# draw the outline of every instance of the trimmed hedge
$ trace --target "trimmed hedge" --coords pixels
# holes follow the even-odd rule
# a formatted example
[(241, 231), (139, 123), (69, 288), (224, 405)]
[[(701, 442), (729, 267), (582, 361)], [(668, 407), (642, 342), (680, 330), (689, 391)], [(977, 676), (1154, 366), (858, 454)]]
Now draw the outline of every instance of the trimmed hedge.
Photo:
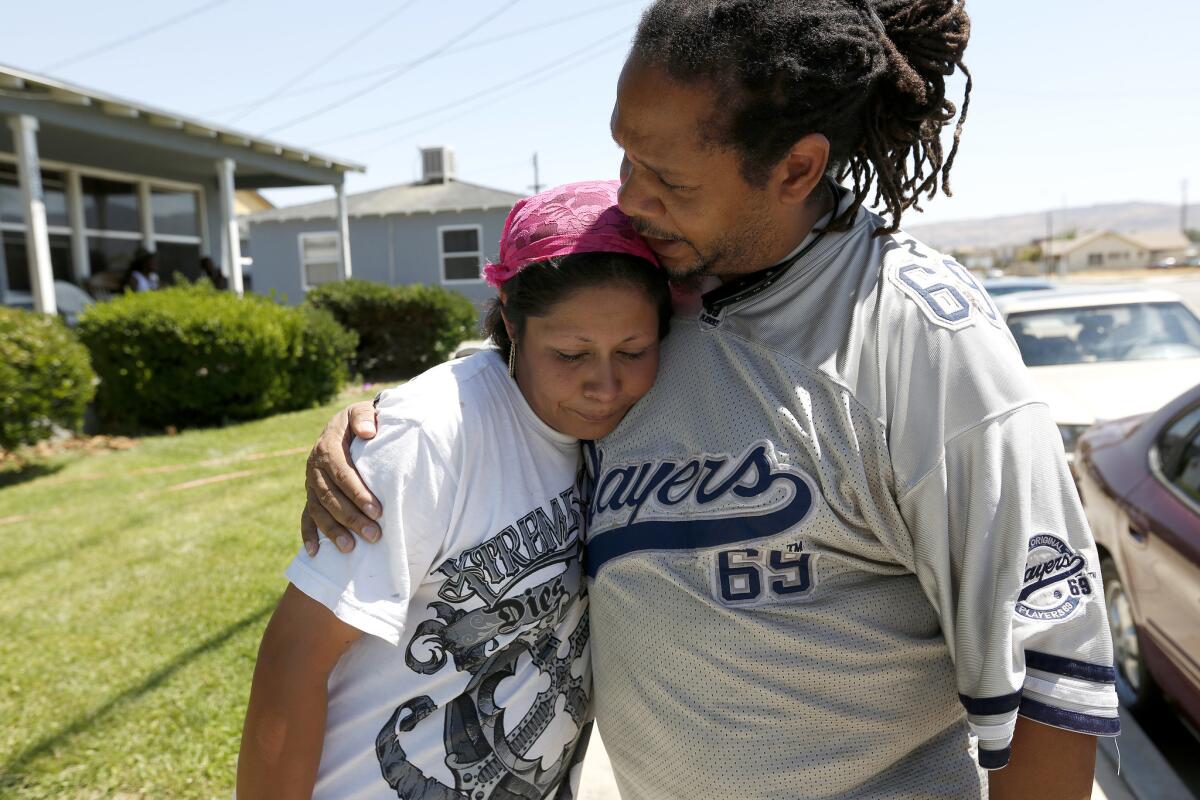
[(95, 382), (87, 351), (58, 317), (0, 306), (0, 447), (11, 449), (49, 437), (54, 425), (73, 430), (81, 429), (85, 408), (95, 394)]
[(472, 303), (463, 295), (435, 286), (418, 285), (394, 286), (353, 279), (321, 285), (309, 291), (306, 302), (313, 307), (327, 310), (344, 326), (358, 333), (359, 342), (355, 360), (355, 368), (366, 377), (395, 379), (411, 377), (447, 359), (462, 341), (474, 337), (478, 314)]
[(249, 419), (306, 407), (329, 400), (345, 382), (357, 339), (327, 315), (308, 309), (283, 307), (264, 297), (248, 295), (241, 298), (203, 283), (141, 293), (128, 293), (116, 299), (89, 307), (81, 316), (77, 330), (101, 379), (96, 401), (97, 415), (112, 424), (156, 427), (213, 424), (229, 419)]

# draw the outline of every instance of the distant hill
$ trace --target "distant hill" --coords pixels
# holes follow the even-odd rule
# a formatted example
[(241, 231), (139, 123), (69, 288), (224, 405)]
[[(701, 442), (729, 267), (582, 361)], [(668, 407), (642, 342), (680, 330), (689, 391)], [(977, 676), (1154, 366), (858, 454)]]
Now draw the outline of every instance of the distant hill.
[[(1023, 245), (1047, 236), (1047, 211), (1031, 213), (906, 226), (905, 229), (924, 242), (940, 250), (947, 251), (965, 247), (999, 247), (1009, 245)], [(1090, 230), (1111, 230), (1128, 233), (1132, 232), (1178, 228), (1180, 206), (1160, 203), (1118, 203), (1052, 210), (1054, 236), (1073, 229), (1081, 233)], [(1193, 204), (1188, 207), (1189, 228), (1200, 228), (1200, 205)]]

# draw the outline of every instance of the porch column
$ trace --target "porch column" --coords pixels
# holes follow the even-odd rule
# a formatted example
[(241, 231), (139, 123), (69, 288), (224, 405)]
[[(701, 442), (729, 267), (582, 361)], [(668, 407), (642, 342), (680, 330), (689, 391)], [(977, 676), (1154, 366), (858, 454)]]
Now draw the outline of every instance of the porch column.
[(83, 287), (85, 282), (90, 275), (90, 258), (88, 248), (81, 176), (78, 170), (71, 169), (66, 172), (66, 196), (68, 207), (68, 216), (71, 229), (71, 245), (73, 272), (79, 286)]
[(234, 194), (235, 190), (234, 179), (235, 163), (231, 158), (217, 160), (216, 165), (221, 212), (221, 259), (224, 263), (224, 272), (228, 276), (230, 289), (240, 296), (244, 293), (240, 245), (240, 238), (236, 215)]
[(27, 258), (35, 310), (51, 314), (57, 314), (43, 190), (41, 179), (36, 134), (39, 122), (32, 116), (23, 114), (9, 117), (8, 124), (13, 133), (17, 161), (18, 181), (22, 196), (25, 226)]
[(155, 252), (157, 248), (154, 233), (154, 227), (151, 190), (147, 181), (143, 180), (137, 182), (139, 218), (144, 248), (149, 252)]
[(338, 226), (339, 238), (339, 247), (338, 254), (340, 276), (342, 280), (349, 280), (352, 276), (351, 254), (348, 217), (348, 205), (345, 193), (344, 175), (336, 185)]

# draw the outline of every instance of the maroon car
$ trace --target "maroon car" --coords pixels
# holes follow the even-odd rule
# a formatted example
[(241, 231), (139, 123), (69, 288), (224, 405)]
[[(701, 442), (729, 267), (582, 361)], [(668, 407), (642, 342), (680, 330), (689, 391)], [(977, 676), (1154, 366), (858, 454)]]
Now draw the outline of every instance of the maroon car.
[(1133, 711), (1150, 706), (1164, 694), (1174, 700), (1194, 726), (1200, 728), (1200, 389), (1198, 385), (1152, 414), (1099, 424), (1082, 436), (1075, 456), (1081, 495), (1099, 550), (1121, 694)]

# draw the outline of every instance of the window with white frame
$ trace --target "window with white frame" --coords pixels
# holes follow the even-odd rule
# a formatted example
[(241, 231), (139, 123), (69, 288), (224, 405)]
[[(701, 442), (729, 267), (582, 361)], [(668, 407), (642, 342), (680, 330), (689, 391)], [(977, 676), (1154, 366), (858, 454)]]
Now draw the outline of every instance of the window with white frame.
[(482, 237), (481, 225), (460, 225), (458, 226), (442, 226), (438, 228), (439, 244), (439, 257), (442, 273), (442, 279), (444, 283), (465, 282), (477, 282), (481, 280), (482, 262), (483, 255), (481, 243)]
[[(27, 261), (28, 255), (24, 213), (24, 203), (18, 184), (16, 164), (0, 161), (0, 264), (4, 271), (0, 276), (0, 300), (7, 298), (10, 292), (18, 295), (31, 292), (31, 281)], [(74, 282), (71, 251), (71, 229), (68, 222), (65, 177), (61, 171), (42, 169), (41, 174), (53, 276), (56, 281)]]
[(299, 242), (301, 262), (301, 281), (304, 289), (339, 280), (340, 276), (339, 261), (339, 236), (337, 232), (318, 232), (299, 234)]
[[(138, 247), (156, 251), (159, 272), (167, 283), (176, 271), (193, 280), (200, 275), (199, 260), (205, 249), (204, 190), (197, 185), (44, 160), (40, 162), (52, 267), (55, 279), (74, 283), (102, 272), (124, 273)], [(17, 179), (15, 155), (0, 152), (0, 274), (0, 294), (7, 300), (21, 298), (8, 296), (31, 291), (25, 238), (24, 207)], [(77, 252), (72, 246), (73, 237), (79, 237), (82, 245)], [(77, 202), (78, 220), (72, 219), (73, 202)]]
[(153, 184), (149, 187), (150, 209), (153, 227), (153, 237), (159, 272), (168, 279), (178, 271), (190, 280), (196, 280), (201, 276), (200, 259), (204, 255), (201, 229), (200, 194), (193, 190), (160, 187)]

